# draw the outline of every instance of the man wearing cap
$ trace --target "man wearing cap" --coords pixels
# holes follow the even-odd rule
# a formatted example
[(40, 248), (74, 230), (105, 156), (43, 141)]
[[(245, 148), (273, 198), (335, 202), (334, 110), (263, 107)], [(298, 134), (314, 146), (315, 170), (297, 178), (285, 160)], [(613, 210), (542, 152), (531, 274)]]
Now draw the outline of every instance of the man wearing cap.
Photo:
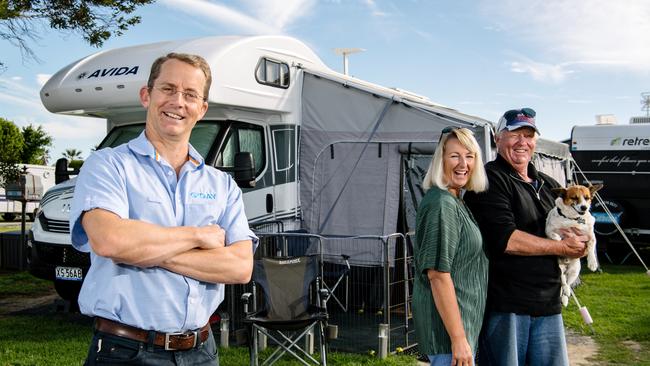
[(488, 295), (484, 321), (479, 342), (478, 356), (480, 365), (568, 365), (568, 361), (560, 301), (560, 273), (556, 256), (579, 258), (585, 254), (587, 237), (578, 232), (566, 232), (561, 242), (545, 238), (545, 221), (547, 214), (553, 207), (555, 198), (551, 188), (560, 186), (554, 179), (536, 170), (531, 162), (539, 132), (535, 123), (535, 111), (529, 108), (506, 111), (499, 121), (496, 134), (497, 158), (485, 165), (489, 183), (488, 190), (482, 193), (467, 192), (465, 200), (478, 222), (490, 262), (489, 267)]

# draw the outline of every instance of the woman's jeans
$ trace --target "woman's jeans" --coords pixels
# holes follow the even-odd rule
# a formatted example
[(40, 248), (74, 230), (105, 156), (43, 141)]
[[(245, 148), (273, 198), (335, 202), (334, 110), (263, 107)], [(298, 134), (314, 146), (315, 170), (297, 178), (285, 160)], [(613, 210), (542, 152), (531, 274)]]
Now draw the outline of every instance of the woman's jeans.
[(428, 355), (428, 357), (430, 361), (430, 366), (450, 366), (452, 362), (452, 354), (438, 354), (434, 355)]

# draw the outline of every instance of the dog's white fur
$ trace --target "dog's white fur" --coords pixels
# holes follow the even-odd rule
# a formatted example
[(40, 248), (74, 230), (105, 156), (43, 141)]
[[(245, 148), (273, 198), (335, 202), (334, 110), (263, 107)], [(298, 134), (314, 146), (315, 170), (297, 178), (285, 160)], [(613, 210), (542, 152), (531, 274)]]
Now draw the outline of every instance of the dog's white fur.
[[(594, 228), (595, 218), (591, 215), (589, 211), (593, 194), (602, 187), (601, 183), (596, 185), (587, 187), (579, 185), (573, 185), (567, 188), (557, 188), (553, 190), (560, 196), (555, 201), (556, 205), (548, 214), (546, 222), (546, 235), (551, 239), (560, 241), (562, 239), (560, 230), (565, 229), (576, 228), (589, 237), (587, 244), (587, 260), (588, 268), (592, 271), (598, 270), (598, 264), (596, 252), (596, 240), (594, 232)], [(577, 280), (581, 267), (579, 258), (558, 257), (558, 261), (561, 273), (561, 300), (563, 305), (567, 307), (571, 291), (571, 285)]]

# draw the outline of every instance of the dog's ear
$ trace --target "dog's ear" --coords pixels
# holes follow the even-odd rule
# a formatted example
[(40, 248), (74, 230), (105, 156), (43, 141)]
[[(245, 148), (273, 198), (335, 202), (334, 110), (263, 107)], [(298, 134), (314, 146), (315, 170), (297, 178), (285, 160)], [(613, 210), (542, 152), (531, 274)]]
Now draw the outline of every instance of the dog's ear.
[(596, 185), (591, 185), (588, 187), (591, 195), (593, 196), (593, 194), (602, 188), (603, 188), (603, 184), (594, 184)]
[(552, 190), (556, 195), (558, 197), (562, 197), (564, 198), (566, 194), (566, 189), (562, 187), (558, 187), (556, 188), (552, 188)]

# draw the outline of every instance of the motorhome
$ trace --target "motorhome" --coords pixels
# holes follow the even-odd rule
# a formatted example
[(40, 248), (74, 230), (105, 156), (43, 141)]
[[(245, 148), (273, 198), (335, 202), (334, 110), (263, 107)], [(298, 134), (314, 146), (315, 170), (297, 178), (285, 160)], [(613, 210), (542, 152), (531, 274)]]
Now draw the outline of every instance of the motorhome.
[[(247, 218), (253, 227), (272, 227), (279, 231), (300, 230), (327, 236), (386, 235), (414, 230), (415, 209), (423, 193), (421, 182), (443, 128), (450, 125), (469, 127), (478, 139), (486, 161), (493, 158), (492, 125), (489, 121), (437, 104), (419, 95), (370, 83), (329, 69), (307, 45), (293, 38), (280, 36), (237, 37), (228, 36), (166, 42), (102, 51), (66, 66), (52, 77), (41, 90), (41, 99), (46, 108), (53, 113), (106, 118), (107, 135), (97, 148), (115, 147), (135, 137), (144, 129), (145, 112), (139, 102), (138, 91), (146, 84), (151, 63), (158, 57), (171, 52), (200, 54), (209, 62), (213, 73), (208, 112), (194, 128), (190, 141), (209, 164), (236, 176), (240, 169), (238, 153), (250, 153), (254, 167), (252, 180), (240, 179)], [(58, 293), (66, 299), (75, 301), (89, 266), (89, 256), (71, 248), (69, 233), (69, 213), (75, 182), (74, 177), (51, 188), (42, 199), (40, 210), (28, 237), (30, 269), (35, 275), (53, 280)], [(568, 150), (564, 144), (539, 144), (535, 162), (561, 180), (565, 178)], [(381, 264), (382, 251), (358, 242), (349, 247), (350, 264)], [(62, 168), (56, 171), (61, 178), (68, 173)], [(233, 312), (233, 301), (223, 303)]]
[[(107, 135), (97, 148), (113, 147), (124, 143), (137, 136), (144, 128), (145, 112), (139, 102), (138, 91), (147, 81), (151, 64), (157, 57), (172, 52), (200, 54), (210, 63), (214, 78), (209, 94), (207, 115), (194, 128), (190, 142), (205, 158), (206, 163), (236, 175), (238, 153), (249, 152), (254, 163), (254, 182), (241, 182), (246, 213), (252, 226), (268, 222), (280, 223), (283, 230), (300, 229), (324, 235), (374, 234), (381, 235), (407, 230), (400, 214), (405, 208), (405, 169), (414, 166), (411, 160), (424, 156), (429, 158), (443, 128), (449, 125), (464, 126), (473, 130), (489, 161), (493, 153), (490, 143), (491, 125), (489, 121), (431, 102), (427, 98), (397, 89), (377, 85), (330, 70), (307, 45), (293, 38), (281, 36), (235, 37), (225, 36), (166, 42), (102, 51), (75, 62), (56, 73), (43, 87), (40, 94), (44, 106), (53, 113), (106, 118)], [(62, 298), (75, 299), (89, 265), (88, 255), (74, 251), (70, 244), (68, 216), (75, 183), (74, 179), (56, 185), (46, 193), (28, 240), (32, 273), (55, 280), (55, 286)]]
[[(55, 183), (55, 168), (50, 166), (29, 164), (19, 164), (20, 170), (25, 169), (28, 173), (33, 175), (39, 179), (44, 191), (50, 189)], [(22, 205), (21, 201), (9, 200), (6, 197), (4, 188), (0, 186), (0, 214), (4, 221), (13, 221), (22, 214)], [(36, 214), (39, 207), (39, 202), (27, 202), (25, 210), (29, 220), (34, 220)]]
[[(571, 152), (577, 165), (584, 175), (578, 174), (578, 182), (603, 183), (604, 187), (599, 193), (604, 203), (596, 202), (593, 208), (597, 221), (596, 230), (605, 241), (619, 241), (622, 237), (616, 231), (613, 221), (617, 222), (632, 241), (641, 242), (650, 238), (650, 223), (646, 218), (650, 208), (650, 190), (648, 190), (648, 180), (650, 176), (650, 123), (632, 123), (627, 125), (607, 124), (573, 127), (571, 137)], [(606, 215), (603, 204), (608, 208), (613, 216)]]

